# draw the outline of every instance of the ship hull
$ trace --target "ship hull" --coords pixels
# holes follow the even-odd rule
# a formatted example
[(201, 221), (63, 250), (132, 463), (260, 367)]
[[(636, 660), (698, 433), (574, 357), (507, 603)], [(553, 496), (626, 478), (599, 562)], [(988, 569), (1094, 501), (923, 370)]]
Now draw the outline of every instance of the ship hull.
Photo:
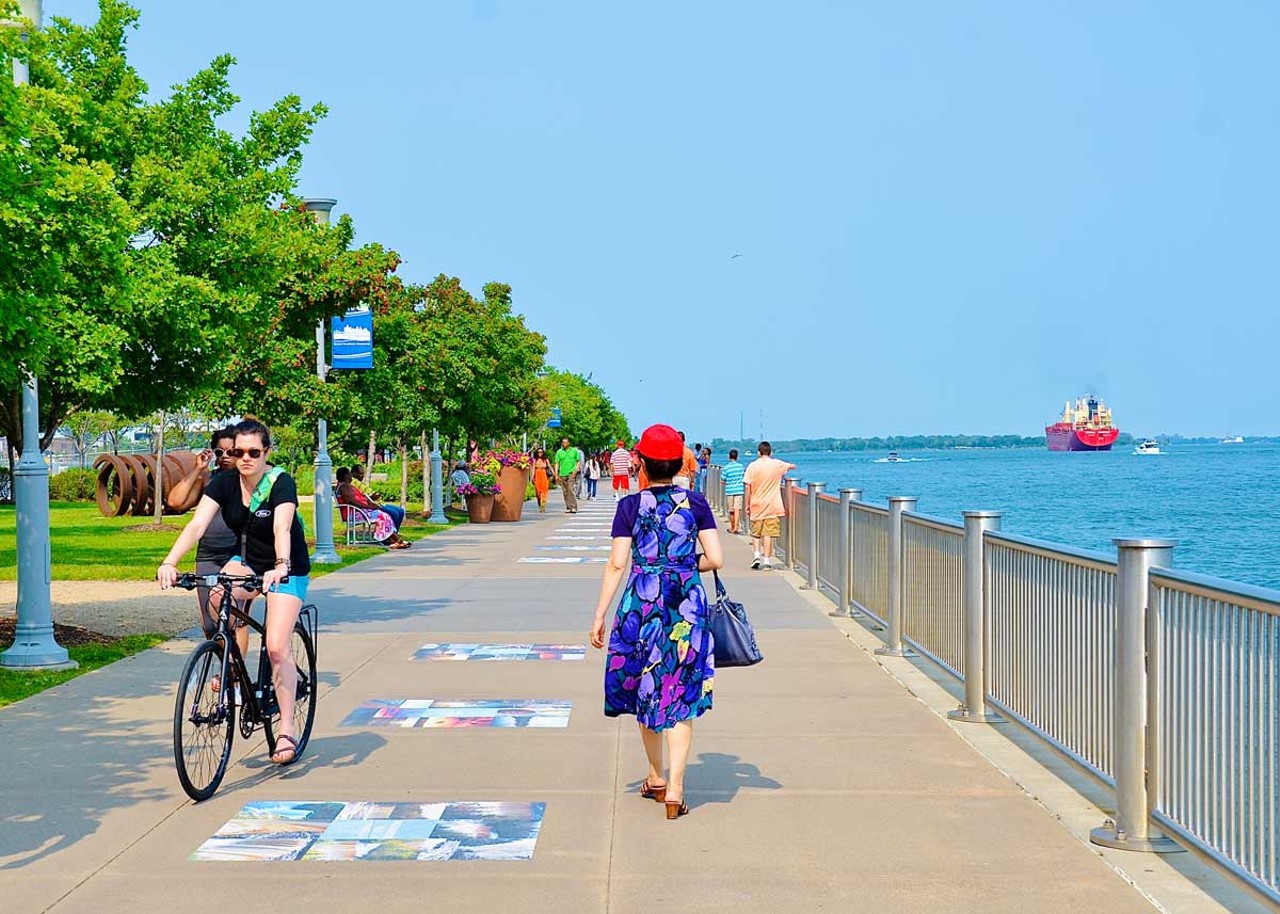
[(1120, 430), (1113, 428), (1092, 429), (1086, 428), (1075, 428), (1064, 423), (1059, 423), (1045, 428), (1048, 449), (1052, 451), (1110, 451), (1118, 436)]

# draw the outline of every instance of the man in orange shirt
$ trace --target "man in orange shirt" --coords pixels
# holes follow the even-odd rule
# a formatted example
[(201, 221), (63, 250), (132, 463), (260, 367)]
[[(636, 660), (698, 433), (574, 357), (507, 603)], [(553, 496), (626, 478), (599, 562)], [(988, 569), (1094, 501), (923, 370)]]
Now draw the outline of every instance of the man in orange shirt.
[(683, 447), (682, 465), (679, 472), (672, 480), (673, 484), (685, 489), (691, 489), (697, 474), (698, 465), (696, 456), (685, 442), (685, 434), (682, 430), (679, 434)]
[(773, 569), (773, 538), (780, 536), (780, 522), (785, 513), (779, 485), (787, 473), (795, 469), (795, 465), (772, 457), (770, 442), (761, 442), (758, 446), (758, 458), (746, 468), (743, 479), (754, 550), (754, 556), (751, 569)]

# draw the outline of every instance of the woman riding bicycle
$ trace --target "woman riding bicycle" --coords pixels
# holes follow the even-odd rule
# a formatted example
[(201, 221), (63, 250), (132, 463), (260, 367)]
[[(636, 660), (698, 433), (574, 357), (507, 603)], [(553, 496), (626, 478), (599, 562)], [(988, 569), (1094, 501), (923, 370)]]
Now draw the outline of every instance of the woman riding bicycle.
[[(297, 485), (288, 474), (267, 464), (271, 441), (269, 428), (256, 420), (248, 418), (233, 427), (234, 446), (229, 453), (235, 461), (236, 473), (222, 473), (212, 477), (191, 519), (156, 572), (162, 589), (173, 586), (178, 577), (176, 563), (182, 560), (218, 515), (238, 537), (239, 549), (221, 571), (231, 575), (260, 574), (267, 602), (265, 623), (267, 651), (271, 661), (273, 682), (280, 709), (279, 733), (271, 760), (277, 764), (289, 764), (297, 756), (297, 738), (293, 730), (297, 672), (290, 650), (291, 636), (308, 588), (310, 565), (303, 529), (297, 514)], [(237, 590), (236, 599), (252, 599), (258, 592)]]

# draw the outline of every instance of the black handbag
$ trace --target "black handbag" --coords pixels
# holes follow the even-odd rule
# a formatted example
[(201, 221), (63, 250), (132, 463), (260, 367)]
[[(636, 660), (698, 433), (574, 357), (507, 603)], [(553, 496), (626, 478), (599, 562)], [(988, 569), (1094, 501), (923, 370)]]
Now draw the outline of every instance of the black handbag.
[(711, 609), (711, 628), (714, 644), (714, 663), (717, 668), (747, 666), (753, 665), (763, 660), (755, 635), (742, 604), (729, 599), (727, 592), (717, 573), (713, 572), (715, 581), (716, 600)]

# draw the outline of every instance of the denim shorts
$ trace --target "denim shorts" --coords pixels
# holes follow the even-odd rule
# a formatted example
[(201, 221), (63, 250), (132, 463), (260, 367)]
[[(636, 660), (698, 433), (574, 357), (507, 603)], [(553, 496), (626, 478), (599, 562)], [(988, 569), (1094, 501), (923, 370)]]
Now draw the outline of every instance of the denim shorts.
[[(300, 600), (305, 602), (307, 592), (309, 585), (309, 575), (290, 575), (286, 582), (274, 585), (270, 592), (295, 596)], [(237, 555), (232, 557), (230, 561), (244, 563), (243, 557)]]

